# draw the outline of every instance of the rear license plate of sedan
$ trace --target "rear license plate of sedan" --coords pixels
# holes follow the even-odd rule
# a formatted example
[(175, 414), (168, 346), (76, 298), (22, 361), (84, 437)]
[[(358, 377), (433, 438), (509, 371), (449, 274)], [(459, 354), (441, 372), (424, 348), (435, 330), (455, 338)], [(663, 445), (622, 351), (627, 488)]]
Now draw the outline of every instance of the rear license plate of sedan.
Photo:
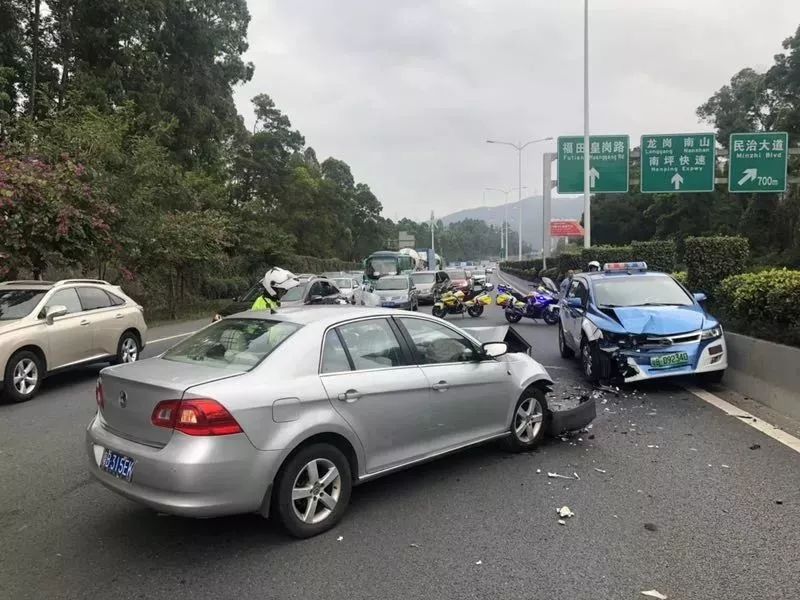
[(685, 352), (678, 352), (674, 353), (651, 357), (650, 362), (652, 368), (659, 369), (664, 369), (684, 366), (689, 363), (689, 355)]
[(120, 479), (130, 482), (131, 480), (135, 464), (135, 460), (131, 458), (115, 452), (106, 448), (103, 454), (100, 464), (101, 469)]

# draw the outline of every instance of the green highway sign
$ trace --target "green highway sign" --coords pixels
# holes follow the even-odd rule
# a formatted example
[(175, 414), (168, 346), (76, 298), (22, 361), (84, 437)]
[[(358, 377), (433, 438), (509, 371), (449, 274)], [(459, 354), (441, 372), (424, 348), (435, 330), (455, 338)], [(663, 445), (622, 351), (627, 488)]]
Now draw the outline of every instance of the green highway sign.
[(714, 192), (715, 164), (715, 141), (713, 132), (698, 134), (665, 134), (645, 135), (641, 136), (641, 193), (689, 192)]
[(772, 132), (768, 133), (734, 133), (730, 135), (729, 158), (729, 191), (736, 193), (769, 192), (785, 192), (787, 182), (788, 142), (788, 134), (784, 132)]
[[(629, 173), (629, 135), (610, 135), (608, 136), (590, 136), (590, 192), (611, 193), (623, 193), (628, 191)], [(560, 136), (558, 140), (558, 192), (562, 194), (579, 193), (584, 192), (584, 138), (580, 136)]]

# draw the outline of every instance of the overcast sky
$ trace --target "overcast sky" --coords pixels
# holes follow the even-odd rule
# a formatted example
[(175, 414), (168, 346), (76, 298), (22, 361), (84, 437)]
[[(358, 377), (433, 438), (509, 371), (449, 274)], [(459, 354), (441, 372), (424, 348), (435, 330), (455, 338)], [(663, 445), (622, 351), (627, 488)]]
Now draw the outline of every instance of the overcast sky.
[[(572, 0), (249, 0), (251, 15), (248, 59), (256, 65), (254, 79), (235, 93), (240, 110), (252, 124), (249, 99), (259, 92), (269, 93), (322, 159), (332, 155), (349, 163), (357, 180), (369, 184), (383, 205), (385, 217), (424, 219), (433, 207), (438, 215), (481, 205), (483, 188), (517, 186), (517, 155), (512, 148), (485, 144), (487, 138), (513, 141), (582, 133), (583, 1)], [(695, 109), (742, 67), (768, 68), (782, 41), (800, 26), (800, 0), (590, 0), (590, 122), (592, 134), (629, 134), (634, 147), (642, 133), (671, 133), (709, 130), (695, 117)], [(541, 192), (542, 151), (555, 151), (555, 141), (528, 147), (523, 157), (523, 183), (531, 194)], [(488, 192), (487, 205), (502, 204), (502, 194)]]

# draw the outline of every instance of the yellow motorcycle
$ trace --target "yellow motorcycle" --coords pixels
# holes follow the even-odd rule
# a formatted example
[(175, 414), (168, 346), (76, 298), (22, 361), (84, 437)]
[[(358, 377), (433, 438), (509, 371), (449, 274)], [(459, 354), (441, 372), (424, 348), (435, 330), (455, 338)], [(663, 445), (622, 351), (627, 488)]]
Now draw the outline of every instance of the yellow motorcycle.
[(493, 303), (491, 298), (487, 293), (482, 293), (469, 300), (465, 300), (465, 294), (461, 291), (445, 291), (434, 304), (432, 311), (432, 315), (443, 319), (449, 314), (454, 315), (459, 314), (463, 316), (465, 313), (472, 317), (478, 317), (482, 315), (485, 306)]

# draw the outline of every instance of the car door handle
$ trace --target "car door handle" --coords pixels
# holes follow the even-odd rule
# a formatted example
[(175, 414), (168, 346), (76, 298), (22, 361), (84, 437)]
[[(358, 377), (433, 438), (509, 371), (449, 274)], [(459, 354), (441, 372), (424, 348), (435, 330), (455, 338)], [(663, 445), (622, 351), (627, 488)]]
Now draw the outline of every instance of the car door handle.
[(124, 315), (122, 314), (116, 314), (115, 317), (115, 319), (120, 319), (124, 318)]
[(353, 402), (361, 398), (361, 394), (355, 389), (350, 389), (345, 392), (338, 395), (338, 400), (346, 402)]
[(445, 391), (450, 388), (446, 381), (443, 380), (433, 385), (430, 387), (434, 390), (439, 391)]
[(90, 321), (88, 320), (82, 320), (80, 323), (81, 326), (88, 326), (90, 323)]

